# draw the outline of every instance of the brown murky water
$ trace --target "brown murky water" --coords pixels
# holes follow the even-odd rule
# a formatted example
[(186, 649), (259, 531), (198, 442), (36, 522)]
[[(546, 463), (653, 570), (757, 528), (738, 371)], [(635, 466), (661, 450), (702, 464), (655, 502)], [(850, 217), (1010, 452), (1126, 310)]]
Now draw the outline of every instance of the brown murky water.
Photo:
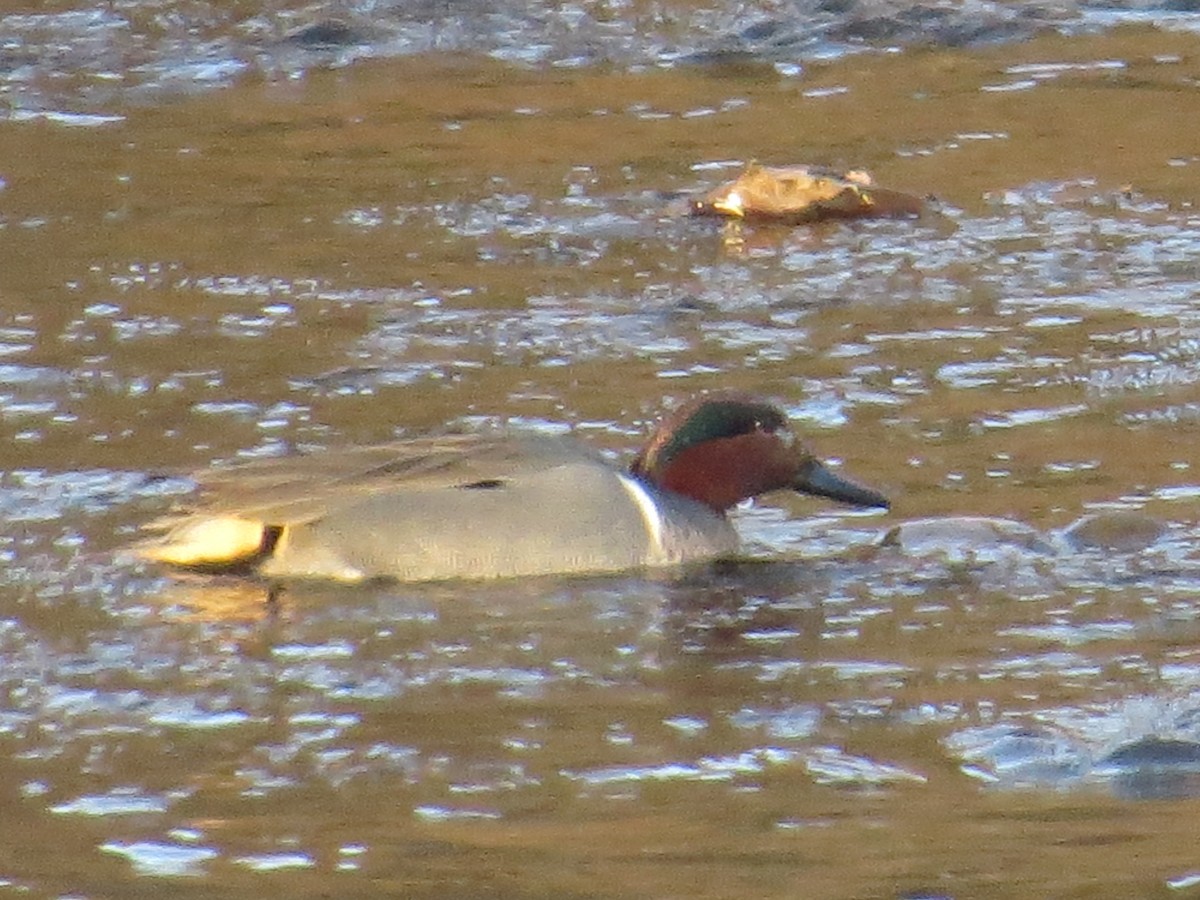
[[(47, 106), (0, 122), (0, 554), (0, 885), (15, 895), (55, 897), (1001, 897), (1192, 896), (1200, 882), (1200, 683), (1195, 445), (1200, 409), (1199, 46), (1193, 34), (1137, 27), (966, 50), (926, 48), (808, 62), (801, 74), (740, 58), (702, 66), (519, 66), (477, 53), (431, 53), (283, 73), (256, 68), (194, 96), (119, 94), (82, 112)], [(273, 618), (254, 585), (172, 581), (116, 553), (188, 485), (174, 473), (223, 460), (495, 422), (563, 430), (618, 453), (630, 452), (665, 401), (728, 385), (776, 397), (803, 426), (820, 452), (893, 495), (892, 514), (855, 514), (788, 497), (737, 512), (753, 563), (683, 574), (482, 585), (296, 588)], [(680, 193), (710, 188), (748, 160), (865, 166), (888, 186), (938, 197), (940, 211), (923, 219), (783, 230), (724, 227), (675, 215)], [(1089, 513), (1134, 510), (1165, 522), (1165, 535), (1143, 550), (1074, 549), (1062, 530)], [(1041, 535), (999, 540), (964, 516), (1011, 518)], [(903, 529), (901, 547), (874, 548), (887, 527), (935, 518)], [(94, 96), (104, 77), (77, 76)]]

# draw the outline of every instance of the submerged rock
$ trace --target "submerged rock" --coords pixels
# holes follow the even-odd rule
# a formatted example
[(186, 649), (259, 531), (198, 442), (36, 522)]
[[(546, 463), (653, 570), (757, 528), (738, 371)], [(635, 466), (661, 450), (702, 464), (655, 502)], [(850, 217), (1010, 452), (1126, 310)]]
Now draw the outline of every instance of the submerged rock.
[(973, 553), (1007, 548), (1039, 554), (1067, 554), (1092, 550), (1101, 550), (1119, 553), (1134, 553), (1148, 548), (1161, 539), (1168, 529), (1166, 522), (1137, 511), (1117, 510), (1084, 516), (1061, 531), (1045, 534), (1023, 523), (1011, 519), (965, 516), (954, 516), (917, 519), (899, 523), (886, 532), (879, 546), (895, 548), (908, 555), (920, 556)]
[(1189, 739), (1166, 737), (1150, 734), (1121, 745), (1099, 761), (1097, 773), (1112, 776), (1114, 790), (1119, 796), (1140, 800), (1193, 798), (1200, 795), (1200, 743)]
[(916, 217), (926, 210), (926, 203), (917, 197), (892, 190), (876, 187), (870, 174), (861, 170), (842, 172), (815, 166), (768, 167), (752, 163), (740, 177), (715, 189), (691, 205), (691, 214), (792, 224), (838, 219), (890, 217)]
[(912, 520), (898, 524), (887, 531), (880, 542), (880, 547), (895, 548), (908, 555), (925, 556), (936, 554), (966, 555), (1006, 549), (1042, 554), (1054, 553), (1054, 548), (1038, 530), (1014, 520), (984, 517), (950, 516)]
[(340, 19), (323, 19), (291, 31), (284, 38), (285, 42), (309, 49), (326, 49), (347, 47), (370, 42), (370, 36), (364, 31)]
[(1080, 518), (1061, 533), (1061, 538), (1070, 549), (1077, 551), (1095, 549), (1128, 552), (1142, 550), (1158, 541), (1167, 531), (1167, 525), (1158, 519), (1137, 511), (1120, 510), (1097, 513)]
[(1126, 769), (1154, 767), (1200, 767), (1200, 742), (1189, 740), (1148, 735), (1120, 746), (1101, 759), (1100, 764)]

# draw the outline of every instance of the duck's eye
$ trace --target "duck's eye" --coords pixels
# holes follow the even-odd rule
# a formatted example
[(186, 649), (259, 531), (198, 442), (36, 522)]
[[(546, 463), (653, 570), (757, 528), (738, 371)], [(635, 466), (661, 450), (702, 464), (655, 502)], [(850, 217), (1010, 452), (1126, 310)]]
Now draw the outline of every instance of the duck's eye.
[(787, 424), (769, 420), (765, 421), (760, 420), (757, 424), (757, 431), (775, 438), (789, 448), (796, 441), (795, 434)]

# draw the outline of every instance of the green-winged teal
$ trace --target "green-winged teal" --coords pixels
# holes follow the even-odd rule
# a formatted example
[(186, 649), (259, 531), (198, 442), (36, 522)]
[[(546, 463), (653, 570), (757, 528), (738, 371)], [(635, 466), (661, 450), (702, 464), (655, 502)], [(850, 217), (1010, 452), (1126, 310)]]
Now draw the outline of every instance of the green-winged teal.
[(736, 554), (739, 538), (724, 513), (738, 502), (776, 489), (790, 489), (860, 506), (887, 507), (885, 496), (836, 476), (805, 449), (778, 408), (745, 394), (717, 393), (697, 397), (666, 415), (627, 472), (572, 442), (543, 435), (463, 435), (406, 440), (385, 445), (264, 460), (208, 471), (195, 476), (202, 492), (197, 506), (156, 524), (166, 532), (137, 546), (141, 556), (177, 567), (205, 572), (255, 572), (268, 577), (312, 577), (354, 581), (377, 577), (411, 581), (617, 571), (682, 563)]

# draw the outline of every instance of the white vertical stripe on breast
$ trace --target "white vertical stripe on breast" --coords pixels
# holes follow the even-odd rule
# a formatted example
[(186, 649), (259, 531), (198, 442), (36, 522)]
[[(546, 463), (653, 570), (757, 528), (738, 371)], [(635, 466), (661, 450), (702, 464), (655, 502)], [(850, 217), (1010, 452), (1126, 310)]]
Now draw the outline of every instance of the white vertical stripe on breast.
[(661, 558), (664, 554), (663, 533), (663, 518), (654, 499), (642, 483), (635, 479), (618, 473), (618, 479), (640, 512), (651, 543), (651, 555)]

